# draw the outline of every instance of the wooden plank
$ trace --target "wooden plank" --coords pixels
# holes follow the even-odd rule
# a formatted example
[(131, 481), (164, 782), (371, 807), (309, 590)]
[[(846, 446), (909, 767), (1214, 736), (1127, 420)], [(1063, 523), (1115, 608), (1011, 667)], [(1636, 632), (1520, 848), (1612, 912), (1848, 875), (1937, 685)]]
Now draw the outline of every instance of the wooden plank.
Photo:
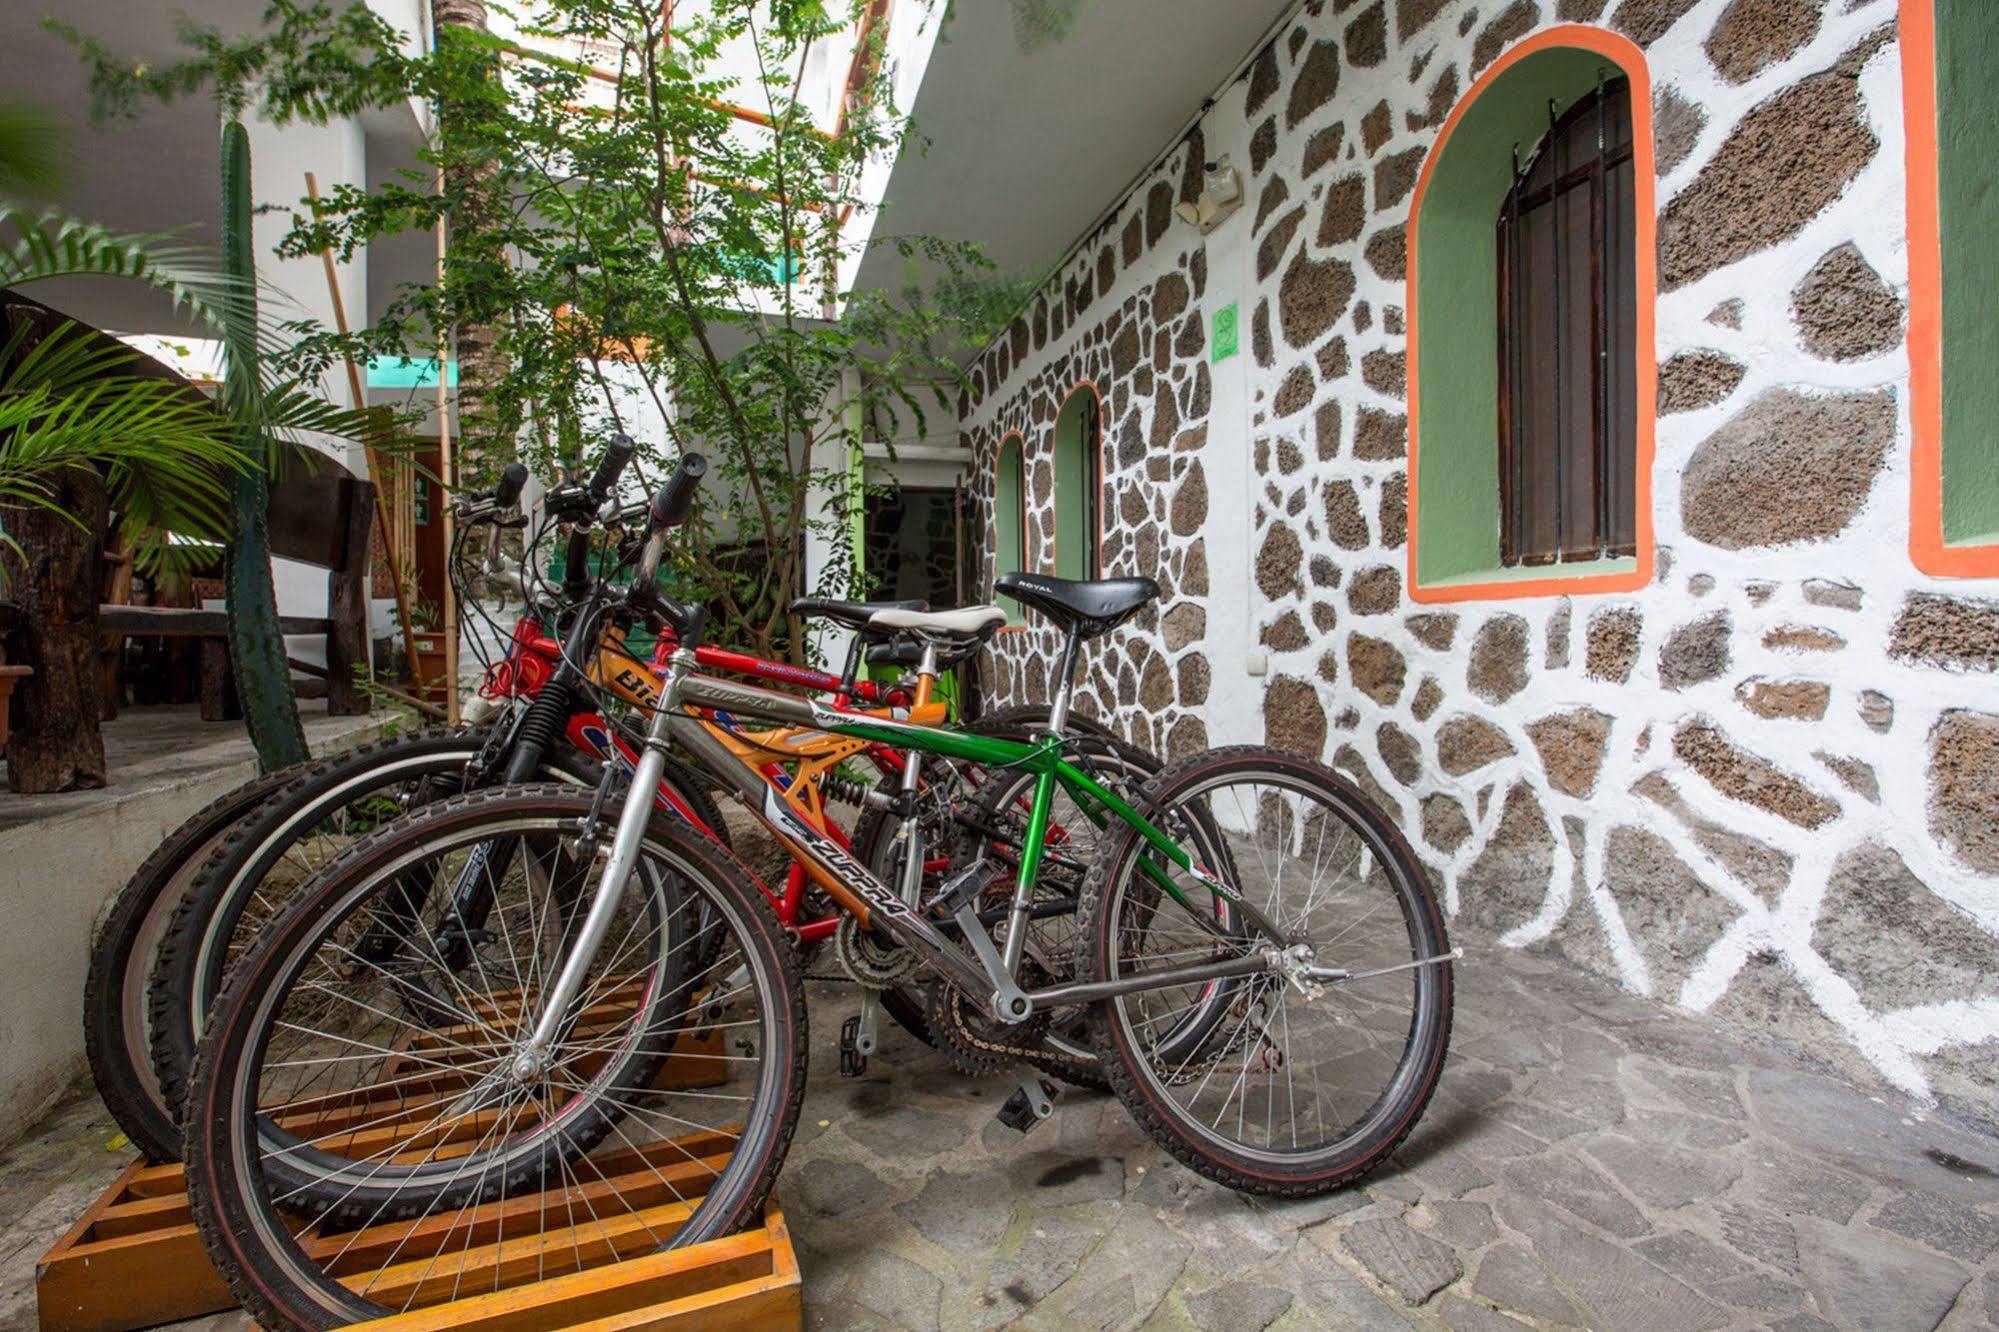
[[(385, 1264), (435, 1261), (441, 1255), (479, 1255), (528, 1235), (555, 1235), (559, 1244), (570, 1243), (564, 1236), (592, 1231), (599, 1209), (611, 1199), (627, 1213), (687, 1205), (706, 1196), (708, 1185), (728, 1163), (729, 1151), (693, 1160), (661, 1150), (636, 1167), (620, 1172), (595, 1163), (573, 1168), (572, 1173), (589, 1176), (588, 1181), (557, 1190), (497, 1200), (465, 1211), (373, 1226), (359, 1232), (329, 1234), (312, 1239), (308, 1251), (338, 1275), (380, 1272)], [(677, 1230), (677, 1220), (672, 1229), (659, 1228), (660, 1240)], [(457, 1259), (447, 1258), (440, 1270)]]
[(362, 493), (350, 500), (342, 560), (328, 574), (327, 703), (329, 715), (359, 715), (368, 713), (372, 705), (359, 686), (356, 673), (370, 673), (369, 636), (372, 531), (375, 518), (372, 484), (357, 481), (352, 484)]
[[(226, 635), (226, 610), (148, 606), (107, 605), (98, 607), (98, 628), (102, 631), (121, 633), (128, 636), (214, 637)], [(330, 623), (326, 617), (280, 616), (280, 631), (287, 635), (323, 635), (329, 631)]]
[[(234, 1297), (208, 1261), (194, 1226), (186, 1218), (185, 1192), (160, 1198), (134, 1194), (135, 1185), (157, 1181), (164, 1169), (135, 1161), (86, 1209), (77, 1222), (37, 1264), (36, 1283), (39, 1324), (43, 1332), (114, 1332), (203, 1315), (234, 1307)], [(135, 1208), (152, 1213), (146, 1225), (129, 1224), (127, 1218), (137, 1219)]]
[(773, 1276), (741, 1282), (612, 1317), (571, 1325), (573, 1332), (630, 1332), (641, 1329), (669, 1332), (793, 1332), (802, 1326), (802, 1290), (796, 1280)]
[[(788, 1235), (775, 1211), (765, 1229), (661, 1254), (653, 1251), (680, 1226), (727, 1162), (738, 1130), (724, 1128), (631, 1146), (618, 1138), (570, 1169), (563, 1187), (422, 1219), (306, 1238), (311, 1252), (384, 1304), (416, 1303), (443, 1328), (496, 1315), (476, 1301), (498, 1299), (525, 1319), (494, 1326), (569, 1327), (603, 1319), (605, 1327), (798, 1327), (798, 1277)], [(117, 1332), (202, 1316), (233, 1307), (233, 1297), (208, 1261), (191, 1218), (180, 1166), (133, 1162), (36, 1267), (42, 1332)], [(543, 1289), (573, 1275), (584, 1284), (550, 1296)], [(623, 1214), (599, 1216), (615, 1195)], [(667, 1063), (667, 1074), (689, 1061), (679, 1053)], [(464, 1301), (451, 1297), (470, 1288), (486, 1293)], [(471, 1149), (469, 1137), (440, 1156)], [(575, 1310), (561, 1308), (561, 1300), (581, 1299)], [(722, 1033), (710, 1030), (714, 1050)]]
[[(789, 1233), (775, 1206), (761, 1228), (679, 1249), (648, 1252), (687, 1216), (687, 1204), (664, 1204), (598, 1226), (591, 1221), (483, 1244), (524, 1217), (518, 1199), (505, 1221), (490, 1207), (475, 1222), (452, 1218), (366, 1230), (342, 1267), (362, 1267), (347, 1283), (386, 1303), (415, 1298), (419, 1308), (356, 1326), (392, 1332), (463, 1328), (507, 1332), (554, 1327), (655, 1328), (687, 1332), (708, 1328), (795, 1329), (800, 1326), (800, 1280)], [(109, 1241), (88, 1240), (70, 1252), (52, 1251), (37, 1274), (42, 1332), (119, 1332), (232, 1308), (233, 1298), (207, 1261), (191, 1224)], [(361, 1255), (377, 1258), (413, 1231), (423, 1232), (401, 1244), (394, 1267), (369, 1272)], [(452, 1294), (490, 1281), (501, 1288), (450, 1300)], [(328, 1236), (314, 1246), (348, 1245), (354, 1236)], [(471, 1239), (469, 1252), (449, 1253)], [(118, 1207), (111, 1192), (99, 1202)]]
[[(532, 1332), (552, 1327), (691, 1328), (702, 1327), (761, 1328), (798, 1327), (796, 1267), (780, 1270), (771, 1230), (760, 1228), (681, 1249), (649, 1254), (610, 1265), (357, 1325), (372, 1332)], [(791, 1320), (783, 1321), (787, 1303)]]

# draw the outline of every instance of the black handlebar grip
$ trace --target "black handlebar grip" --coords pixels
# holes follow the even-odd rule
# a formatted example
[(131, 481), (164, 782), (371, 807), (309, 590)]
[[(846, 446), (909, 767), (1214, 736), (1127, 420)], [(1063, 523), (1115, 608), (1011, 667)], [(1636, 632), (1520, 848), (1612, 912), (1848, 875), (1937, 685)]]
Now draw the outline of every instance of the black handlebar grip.
[(589, 493), (600, 504), (612, 494), (622, 473), (635, 454), (635, 445), (629, 436), (620, 433), (612, 437), (589, 485)]
[(517, 502), (523, 490), (529, 475), (528, 469), (524, 464), (517, 462), (508, 466), (503, 472), (493, 492), (493, 501), (499, 509), (511, 509)]
[(652, 521), (659, 527), (674, 527), (685, 521), (700, 483), (707, 469), (707, 461), (701, 453), (684, 453), (676, 470), (655, 495), (651, 508)]

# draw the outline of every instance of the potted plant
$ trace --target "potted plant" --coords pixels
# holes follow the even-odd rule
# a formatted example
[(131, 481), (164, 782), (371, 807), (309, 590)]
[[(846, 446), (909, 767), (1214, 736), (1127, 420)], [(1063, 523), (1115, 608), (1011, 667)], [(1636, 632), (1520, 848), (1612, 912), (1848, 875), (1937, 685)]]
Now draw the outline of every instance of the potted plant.
[(414, 659), (410, 664), (413, 692), (417, 697), (434, 702), (443, 702), (446, 696), (447, 673), (446, 634), (442, 628), (439, 608), (428, 599), (414, 598), (411, 604), (412, 636)]

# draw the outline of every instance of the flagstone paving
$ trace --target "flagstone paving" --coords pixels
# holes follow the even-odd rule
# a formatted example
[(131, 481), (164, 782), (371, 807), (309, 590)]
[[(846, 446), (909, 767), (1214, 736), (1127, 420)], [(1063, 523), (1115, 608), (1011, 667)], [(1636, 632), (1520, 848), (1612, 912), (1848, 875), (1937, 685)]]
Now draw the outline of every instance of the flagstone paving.
[[(1475, 944), (1461, 980), (1452, 1055), (1436, 1103), (1394, 1162), (1360, 1187), (1325, 1198), (1289, 1203), (1244, 1198), (1204, 1182), (1159, 1152), (1105, 1095), (1065, 1092), (1051, 1121), (1022, 1138), (992, 1120), (1007, 1085), (962, 1079), (895, 1029), (864, 1079), (840, 1080), (832, 1041), (850, 996), (816, 986), (813, 1083), (779, 1194), (797, 1238), (811, 1328), (1382, 1328), (1517, 1329), (1523, 1325), (1647, 1329), (1971, 1329), (1999, 1325), (1999, 1141), (1953, 1126), (1884, 1094), (1873, 1097), (1696, 1017), (1665, 1010), (1535, 956)], [(121, 1163), (102, 1109), (78, 1096), (0, 1159), (0, 1328), (33, 1328), (32, 1262)], [(234, 1316), (192, 1325), (217, 1331), (243, 1325)]]

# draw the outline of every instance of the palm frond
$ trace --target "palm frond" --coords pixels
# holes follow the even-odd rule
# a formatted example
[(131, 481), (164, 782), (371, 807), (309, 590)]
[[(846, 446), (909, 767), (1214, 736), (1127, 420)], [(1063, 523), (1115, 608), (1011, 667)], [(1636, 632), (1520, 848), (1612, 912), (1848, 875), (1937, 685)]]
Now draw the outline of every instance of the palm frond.
[(63, 325), (28, 346), (19, 330), (0, 343), (0, 504), (57, 509), (53, 481), (65, 469), (90, 466), (104, 475), (112, 504), (135, 535), (135, 557), (148, 567), (168, 562), (169, 534), (216, 539), (227, 534), (226, 486), (229, 473), (247, 466), (236, 424), (176, 381), (131, 374), (128, 355), (77, 325)]
[(39, 109), (20, 102), (0, 102), (0, 195), (21, 193), (47, 195), (58, 189), (68, 172), (69, 161), (60, 123)]
[(276, 465), (279, 438), (302, 430), (352, 442), (375, 442), (381, 425), (367, 413), (332, 406), (291, 380), (280, 379), (266, 364), (292, 345), (295, 337), (279, 315), (290, 312), (290, 301), (265, 284), (243, 282), (224, 270), (216, 253), (171, 236), (121, 233), (49, 212), (37, 214), (0, 205), (0, 234), (10, 227), (17, 233), (9, 243), (0, 243), (0, 287), (12, 287), (52, 278), (78, 275), (117, 277), (147, 285), (168, 298), (174, 313), (209, 330), (218, 337), (233, 318), (254, 319), (260, 395), (256, 401), (238, 405), (239, 425), (272, 445), (267, 464)]
[(230, 314), (255, 311), (257, 290), (225, 273), (214, 253), (169, 235), (138, 235), (118, 232), (52, 212), (33, 213), (17, 207), (0, 207), (0, 233), (11, 229), (15, 234), (8, 244), (0, 245), (0, 287), (10, 287), (65, 276), (106, 276), (138, 281), (168, 297), (175, 314), (217, 329)]

